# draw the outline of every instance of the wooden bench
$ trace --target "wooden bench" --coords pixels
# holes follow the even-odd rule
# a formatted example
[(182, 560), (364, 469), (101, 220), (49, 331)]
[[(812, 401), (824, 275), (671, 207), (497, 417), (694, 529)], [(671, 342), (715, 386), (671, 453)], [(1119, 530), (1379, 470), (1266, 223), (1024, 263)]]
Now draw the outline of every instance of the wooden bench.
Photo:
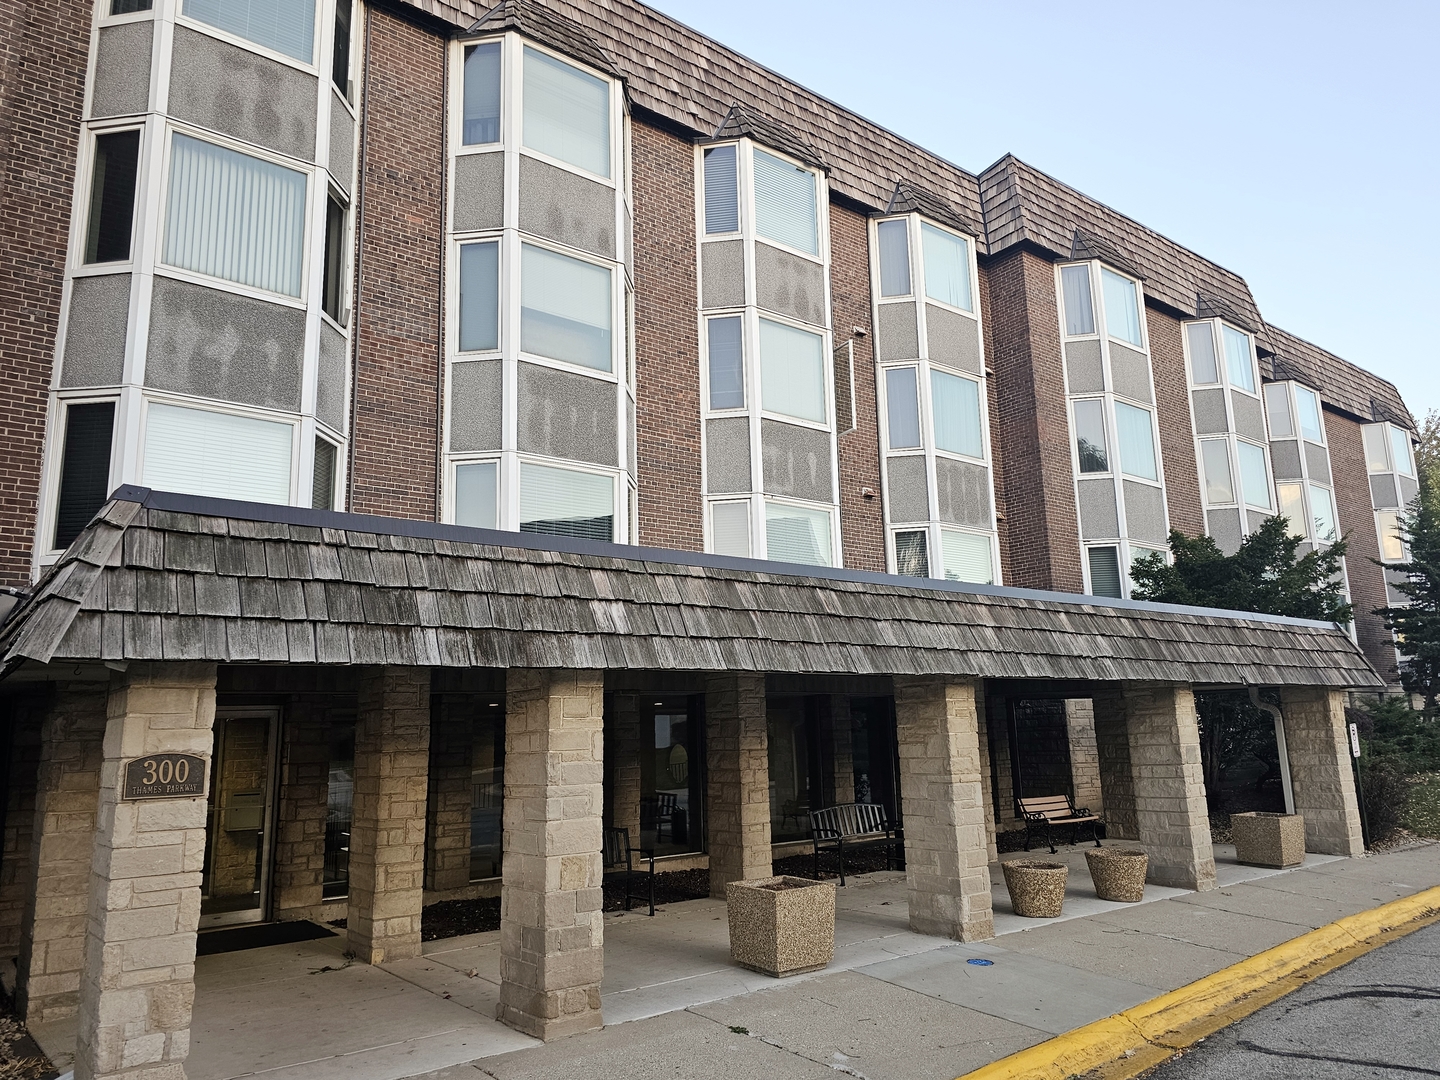
[[(605, 830), (603, 853), (603, 873), (605, 878), (624, 876), (625, 890), (625, 910), (630, 911), (632, 900), (648, 901), (650, 917), (655, 914), (655, 857), (652, 851), (630, 846), (628, 829), (621, 827)], [(637, 877), (648, 879), (648, 893), (634, 894), (633, 880)], [(640, 855), (642, 866), (637, 869), (634, 864), (634, 855)], [(642, 864), (647, 861), (648, 869)]]
[(1091, 835), (1096, 847), (1100, 847), (1099, 830), (1102, 822), (1098, 815), (1091, 814), (1088, 808), (1074, 808), (1069, 795), (1063, 795), (1016, 799), (1017, 812), (1024, 822), (1026, 829), (1025, 851), (1029, 852), (1032, 836), (1043, 829), (1052, 854), (1056, 853), (1053, 831), (1055, 827), (1071, 826), (1071, 844), (1076, 842), (1080, 825), (1091, 824)]
[[(841, 887), (845, 884), (844, 856), (847, 850), (880, 847), (886, 848), (886, 869), (893, 869), (898, 861), (903, 865), (903, 830), (889, 825), (885, 808), (879, 804), (850, 803), (808, 812), (814, 848), (815, 878), (820, 878), (820, 855), (822, 848), (836, 851)], [(898, 846), (901, 850), (901, 858), (897, 860), (894, 853)]]

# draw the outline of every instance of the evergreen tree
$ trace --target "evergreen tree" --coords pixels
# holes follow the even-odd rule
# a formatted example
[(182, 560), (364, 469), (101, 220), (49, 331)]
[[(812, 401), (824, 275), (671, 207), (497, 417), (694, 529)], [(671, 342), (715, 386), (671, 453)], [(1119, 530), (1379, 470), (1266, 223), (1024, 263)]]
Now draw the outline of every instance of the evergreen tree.
[[(1422, 455), (1419, 470), (1419, 494), (1408, 513), (1401, 517), (1401, 531), (1406, 543), (1407, 561), (1388, 568), (1405, 576), (1404, 581), (1395, 581), (1394, 588), (1409, 599), (1405, 606), (1393, 605), (1376, 611), (1397, 635), (1397, 645), (1404, 662), (1401, 671), (1402, 684), (1406, 690), (1423, 698), (1425, 716), (1435, 717), (1440, 709), (1440, 462), (1430, 455)], [(1430, 429), (1440, 428), (1433, 412), (1426, 425)]]

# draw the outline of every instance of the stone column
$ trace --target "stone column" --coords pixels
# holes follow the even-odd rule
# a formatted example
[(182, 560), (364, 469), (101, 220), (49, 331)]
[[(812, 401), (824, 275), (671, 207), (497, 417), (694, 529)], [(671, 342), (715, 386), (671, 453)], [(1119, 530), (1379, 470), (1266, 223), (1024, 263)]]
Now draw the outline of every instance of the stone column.
[(1092, 720), (1101, 790), (1101, 806), (1108, 839), (1138, 841), (1139, 836), (1124, 693), (1117, 684), (1097, 691), (1092, 698)]
[(998, 862), (997, 831), (990, 756), (990, 746), (986, 700), (982, 692), (976, 692), (977, 736), (980, 758), (981, 794), (986, 830), (986, 846), (988, 863)]
[(347, 942), (362, 962), (377, 964), (420, 955), (430, 724), (430, 672), (427, 668), (380, 667), (364, 669), (360, 680), (355, 738), (354, 796), (351, 838)]
[(1217, 886), (1200, 754), (1197, 715), (1192, 691), (1187, 685), (1126, 683), (1124, 694), (1138, 839), (1149, 855), (1148, 880), (1160, 885), (1206, 891)]
[(426, 842), (427, 850), (425, 888), (438, 892), (464, 888), (470, 882), (472, 805), (473, 801), (472, 778), (475, 704), (473, 698), (446, 696), (440, 700), (431, 733)]
[(897, 676), (894, 681), (900, 778), (904, 826), (910, 925), (913, 931), (967, 941), (988, 939), (994, 935), (978, 739), (979, 727), (975, 682), (938, 678)]
[(603, 974), (602, 869), (603, 755), (603, 672), (515, 669), (508, 671), (501, 927), (501, 987), (497, 1019), (523, 1032), (545, 1040), (601, 1028), (600, 985)]
[(273, 908), (277, 919), (309, 917), (323, 902), (323, 889), (329, 773), (329, 725), (325, 710), (306, 700), (289, 706), (282, 718), (280, 775), (275, 842)]
[(633, 692), (616, 692), (611, 699), (611, 711), (605, 726), (605, 759), (610, 771), (610, 784), (606, 792), (609, 819), (613, 827), (627, 829), (631, 846), (641, 846), (640, 823), (640, 806), (642, 781), (641, 756), (643, 744), (640, 728), (640, 696)]
[(43, 724), (31, 856), (32, 891), (27, 899), (17, 966), (17, 1011), (27, 1025), (71, 1018), (77, 1014), (88, 916), (91, 866), (95, 849), (95, 832), (107, 718), (107, 684), (58, 686)]
[(827, 724), (829, 731), (830, 754), (823, 755), (830, 766), (829, 782), (824, 786), (830, 790), (835, 806), (855, 802), (852, 726), (849, 695), (836, 694), (828, 696), (827, 707)]
[(772, 876), (766, 693), (764, 676), (746, 673), (710, 675), (706, 682), (708, 788), (707, 807), (711, 895), (723, 899), (727, 882)]
[(194, 990), (194, 962), (206, 836), (207, 803), (205, 796), (138, 801), (122, 800), (123, 762), (149, 754), (184, 753), (210, 758), (213, 746), (216, 670), (213, 664), (131, 664), (126, 674), (116, 674), (109, 690), (80, 997), (75, 1077), (84, 1080), (181, 1080), (188, 1051)]
[(1307, 851), (1355, 857), (1365, 853), (1344, 710), (1344, 693), (1323, 688), (1295, 687), (1282, 689), (1282, 709), (1296, 813), (1304, 816)]
[(1090, 699), (1066, 699), (1065, 704), (1067, 733), (1069, 745), (1075, 806), (1087, 807), (1098, 814), (1104, 804), (1098, 755), (1093, 704)]

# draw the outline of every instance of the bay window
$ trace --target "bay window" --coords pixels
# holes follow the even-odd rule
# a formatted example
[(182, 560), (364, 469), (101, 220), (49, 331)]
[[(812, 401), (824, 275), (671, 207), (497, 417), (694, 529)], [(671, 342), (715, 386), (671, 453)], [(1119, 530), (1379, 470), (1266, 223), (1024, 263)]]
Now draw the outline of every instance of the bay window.
[(498, 143), (500, 138), (502, 58), (500, 42), (492, 42), (465, 47), (464, 54), (462, 116), (462, 145), (482, 145)]
[(141, 131), (132, 130), (96, 136), (84, 261), (88, 264), (128, 260), (130, 255)]
[(1302, 437), (1313, 442), (1323, 444), (1325, 440), (1318, 394), (1305, 387), (1296, 385), (1295, 393), (1300, 432)]
[(724, 501), (711, 503), (712, 550), (717, 554), (743, 558), (749, 558), (752, 554), (751, 542), (750, 501)]
[(314, 457), (312, 471), (312, 495), (311, 506), (316, 509), (331, 510), (335, 509), (338, 449), (335, 444), (326, 439), (317, 437), (314, 442)]
[(1415, 471), (1413, 461), (1410, 434), (1397, 426), (1391, 425), (1389, 431), (1391, 441), (1392, 455), (1395, 471), (1406, 476), (1415, 476)]
[(826, 422), (824, 339), (820, 335), (762, 318), (759, 324), (761, 406), (766, 411), (821, 424)]
[(108, 498), (115, 408), (115, 401), (71, 403), (64, 410), (65, 428), (53, 542), (53, 549), (67, 549)]
[(1200, 443), (1202, 464), (1207, 502), (1212, 505), (1225, 504), (1236, 502), (1228, 440), (1204, 440)]
[(1225, 324), (1221, 324), (1227, 370), (1230, 384), (1249, 393), (1256, 393), (1256, 383), (1253, 353), (1249, 336)]
[(928, 298), (968, 311), (973, 310), (969, 245), (964, 238), (926, 223), (921, 223), (921, 235), (925, 281), (925, 291)]
[(757, 148), (753, 152), (756, 231), (759, 236), (788, 246), (813, 256), (819, 253), (818, 217), (815, 173)]
[(464, 526), (491, 529), (497, 526), (498, 486), (498, 464), (493, 461), (459, 464), (455, 470), (455, 523)]
[(909, 366), (889, 369), (885, 372), (885, 388), (887, 408), (888, 445), (890, 449), (916, 449), (922, 446), (921, 436), (918, 392), (917, 369)]
[(1087, 558), (1090, 580), (1090, 591), (1092, 595), (1115, 598), (1121, 598), (1123, 594), (1118, 548), (1114, 546), (1098, 546), (1087, 549)]
[(930, 375), (933, 414), (936, 449), (973, 458), (984, 458), (978, 382), (950, 374), (932, 368)]
[(610, 86), (608, 82), (527, 45), (523, 52), (522, 109), (522, 143), (526, 147), (601, 177), (610, 177)]
[(765, 501), (765, 517), (767, 556), (769, 560), (810, 565), (830, 566), (832, 548), (831, 527), (831, 515), (829, 511), (770, 500)]
[(522, 462), (520, 466), (520, 531), (606, 541), (613, 541), (615, 512), (614, 479), (608, 475)]
[(322, 287), (322, 310), (337, 323), (342, 321), (345, 294), (345, 252), (347, 213), (345, 205), (332, 194), (327, 197), (325, 242)]
[(901, 576), (930, 577), (927, 532), (922, 530), (897, 531), (894, 538), (896, 558), (896, 573)]
[(1094, 334), (1096, 329), (1092, 296), (1089, 264), (1078, 264), (1061, 267), (1061, 277), (1066, 336), (1080, 336)]
[(203, 496), (285, 505), (290, 502), (293, 425), (259, 418), (152, 402), (147, 409), (143, 453), (143, 485), (154, 489)]
[(1378, 512), (1377, 517), (1381, 559), (1385, 562), (1405, 562), (1409, 557), (1401, 524), (1400, 514), (1395, 511), (1386, 510)]
[(612, 272), (607, 268), (527, 243), (521, 249), (521, 351), (608, 372), (612, 370), (611, 336), (612, 322)]
[(1079, 465), (1081, 473), (1102, 473), (1110, 471), (1103, 399), (1081, 399), (1073, 403), (1075, 433)]
[(1150, 480), (1159, 480), (1153, 432), (1151, 412), (1117, 401), (1115, 405), (1116, 429), (1121, 471), (1128, 475)]
[(1299, 483), (1276, 483), (1276, 490), (1279, 515), (1286, 519), (1290, 536), (1307, 539), (1309, 535), (1304, 497), (1304, 485)]
[(1207, 321), (1186, 324), (1186, 335), (1190, 356), (1190, 363), (1192, 382), (1196, 385), (1207, 385), (1220, 383), (1220, 372), (1215, 344), (1213, 324)]
[(877, 243), (882, 297), (908, 296), (912, 293), (909, 247), (909, 222), (904, 218), (881, 221), (877, 225)]
[(710, 410), (739, 409), (745, 406), (744, 368), (743, 363), (743, 319), (737, 315), (707, 320), (707, 343), (709, 374), (709, 406)]
[(994, 578), (992, 543), (989, 535), (953, 529), (941, 529), (941, 543), (944, 577), (948, 580), (992, 585)]
[(1139, 347), (1143, 345), (1140, 312), (1135, 284), (1128, 279), (1102, 266), (1101, 273), (1106, 325), (1109, 336)]
[(1335, 543), (1339, 538), (1333, 497), (1330, 489), (1310, 483), (1309, 490), (1312, 517), (1315, 529), (1315, 539), (1321, 543)]
[(499, 243), (493, 242), (463, 244), (460, 248), (459, 314), (459, 352), (493, 350), (499, 348)]
[(739, 219), (738, 166), (737, 146), (732, 144), (706, 149), (703, 156), (704, 228), (707, 235), (737, 232), (740, 228)]
[(1242, 491), (1246, 505), (1259, 509), (1270, 510), (1272, 506), (1270, 491), (1268, 470), (1265, 451), (1259, 446), (1240, 440), (1237, 444), (1237, 451)]
[(313, 63), (316, 6), (316, 0), (183, 0), (183, 15), (307, 64)]

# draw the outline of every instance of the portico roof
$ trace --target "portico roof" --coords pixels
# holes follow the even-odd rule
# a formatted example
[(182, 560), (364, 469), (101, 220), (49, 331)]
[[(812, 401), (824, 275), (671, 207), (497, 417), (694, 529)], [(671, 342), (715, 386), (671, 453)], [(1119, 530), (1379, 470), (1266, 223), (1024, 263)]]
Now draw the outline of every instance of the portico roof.
[(1377, 688), (1384, 684), (1340, 626), (1311, 621), (766, 562), (370, 516), (201, 498), (122, 486), (0, 630), (0, 664), (96, 661), (143, 661), (776, 672), (810, 674), (920, 675)]

